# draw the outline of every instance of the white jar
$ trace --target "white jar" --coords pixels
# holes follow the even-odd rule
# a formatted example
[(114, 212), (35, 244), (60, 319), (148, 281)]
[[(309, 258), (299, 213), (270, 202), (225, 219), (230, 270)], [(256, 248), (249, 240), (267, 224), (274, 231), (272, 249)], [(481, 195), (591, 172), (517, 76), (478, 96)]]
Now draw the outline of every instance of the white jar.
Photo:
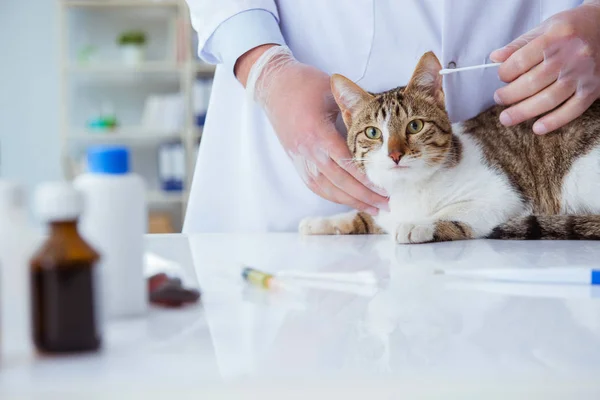
[(31, 323), (31, 294), (30, 259), (41, 238), (30, 228), (26, 213), (23, 189), (19, 185), (0, 179), (0, 327), (0, 360), (12, 360), (26, 358), (33, 354), (33, 345)]
[(128, 66), (137, 66), (143, 63), (145, 59), (145, 46), (142, 45), (126, 44), (120, 46), (121, 55), (123, 63)]
[(145, 196), (145, 186), (142, 178), (129, 171), (129, 151), (123, 147), (100, 146), (88, 149), (88, 171), (75, 179), (74, 186), (83, 192), (85, 201), (85, 212), (80, 219), (80, 233), (101, 255), (101, 261), (99, 265), (101, 301), (101, 311), (104, 319), (136, 316), (144, 314), (147, 308), (147, 288), (144, 276), (143, 259), (143, 240), (147, 225), (147, 216)]

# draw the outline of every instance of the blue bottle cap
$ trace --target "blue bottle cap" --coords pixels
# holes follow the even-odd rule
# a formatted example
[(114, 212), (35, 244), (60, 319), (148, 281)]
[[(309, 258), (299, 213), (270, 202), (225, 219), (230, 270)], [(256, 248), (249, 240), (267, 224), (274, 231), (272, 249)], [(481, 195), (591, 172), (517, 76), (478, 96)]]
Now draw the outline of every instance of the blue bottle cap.
[(594, 285), (600, 285), (600, 270), (592, 270), (591, 277), (591, 283)]
[(88, 149), (87, 154), (88, 170), (90, 173), (103, 174), (125, 174), (129, 172), (129, 151), (126, 147), (112, 146), (96, 146)]

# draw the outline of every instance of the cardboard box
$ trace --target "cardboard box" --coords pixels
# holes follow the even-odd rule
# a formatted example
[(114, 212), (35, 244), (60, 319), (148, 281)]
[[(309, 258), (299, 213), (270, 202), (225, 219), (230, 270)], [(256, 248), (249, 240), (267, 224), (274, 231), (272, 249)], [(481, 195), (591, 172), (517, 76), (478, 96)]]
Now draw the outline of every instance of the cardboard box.
[(152, 212), (149, 214), (148, 227), (148, 233), (155, 234), (159, 234), (176, 233), (173, 224), (172, 217), (169, 213), (163, 212)]

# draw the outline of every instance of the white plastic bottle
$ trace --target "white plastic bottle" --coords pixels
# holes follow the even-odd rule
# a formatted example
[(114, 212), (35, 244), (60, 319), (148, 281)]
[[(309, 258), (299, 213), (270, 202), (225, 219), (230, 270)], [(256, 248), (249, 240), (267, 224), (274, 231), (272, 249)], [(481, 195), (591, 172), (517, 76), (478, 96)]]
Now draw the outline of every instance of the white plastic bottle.
[(1, 354), (0, 359), (11, 360), (27, 358), (33, 354), (33, 342), (31, 330), (31, 290), (29, 261), (39, 242), (40, 238), (29, 226), (25, 208), (25, 198), (23, 190), (20, 186), (12, 182), (0, 180), (0, 342)]
[(84, 193), (86, 211), (80, 220), (80, 231), (83, 237), (100, 252), (102, 259), (99, 265), (101, 302), (101, 311), (104, 319), (137, 316), (143, 314), (147, 308), (147, 292), (143, 266), (143, 237), (146, 232), (147, 218), (144, 183), (141, 177), (130, 172), (128, 148), (103, 146), (90, 148), (87, 154), (88, 172), (76, 178), (73, 185)]

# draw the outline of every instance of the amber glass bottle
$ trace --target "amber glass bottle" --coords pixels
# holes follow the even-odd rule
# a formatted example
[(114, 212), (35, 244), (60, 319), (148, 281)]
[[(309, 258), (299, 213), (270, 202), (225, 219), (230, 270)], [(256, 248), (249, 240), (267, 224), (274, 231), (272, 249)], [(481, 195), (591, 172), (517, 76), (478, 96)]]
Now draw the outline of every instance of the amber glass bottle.
[(37, 349), (43, 353), (56, 353), (90, 351), (97, 350), (101, 343), (97, 323), (97, 312), (95, 303), (94, 268), (100, 256), (82, 239), (77, 230), (77, 220), (82, 211), (83, 205), (81, 194), (66, 183), (49, 183), (40, 187), (36, 195), (36, 206), (39, 216), (49, 224), (49, 237), (33, 257), (31, 263), (33, 336)]

